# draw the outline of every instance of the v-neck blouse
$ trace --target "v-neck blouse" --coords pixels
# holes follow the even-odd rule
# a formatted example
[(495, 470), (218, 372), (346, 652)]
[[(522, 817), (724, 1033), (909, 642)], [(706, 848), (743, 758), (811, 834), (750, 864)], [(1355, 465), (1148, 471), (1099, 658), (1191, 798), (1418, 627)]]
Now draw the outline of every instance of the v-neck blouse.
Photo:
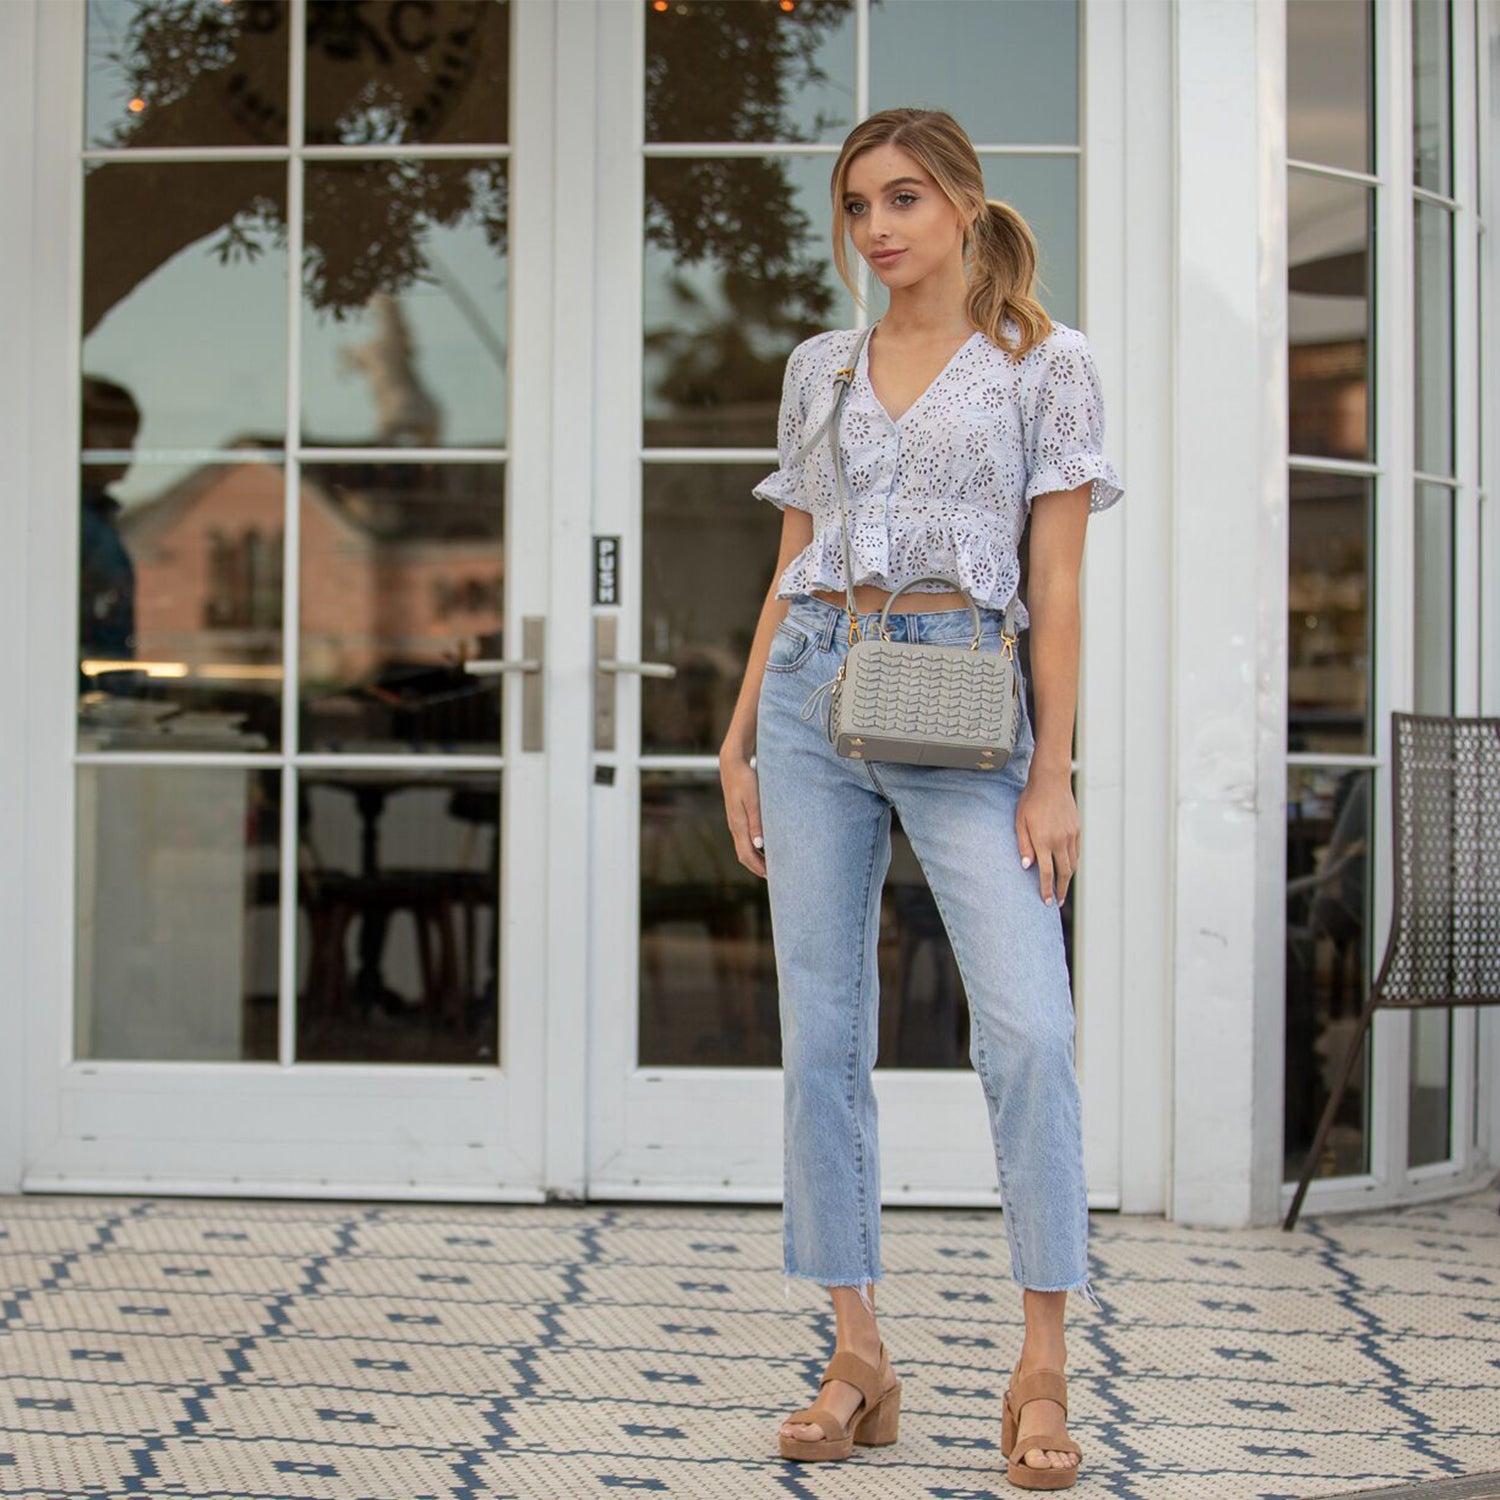
[[(1017, 362), (978, 330), (898, 419), (892, 419), (873, 391), (868, 372), (868, 339), (862, 349), (840, 419), (840, 441), (850, 497), (850, 544), (856, 583), (887, 589), (930, 572), (956, 577), (978, 604), (1004, 609), (1019, 583), (1018, 545), (1034, 497), (1091, 482), (1090, 511), (1103, 511), (1123, 495), (1123, 483), (1103, 452), (1104, 409), (1099, 377), (1085, 334), (1054, 319), (1052, 331)], [(834, 372), (847, 364), (858, 330), (840, 328), (817, 335), (796, 346), (786, 364), (778, 426), (779, 468), (752, 489), (756, 497), (810, 511), (815, 526), (812, 542), (790, 562), (777, 584), (777, 598), (818, 589), (844, 590), (839, 512), (831, 453), (825, 440), (794, 466), (790, 457), (828, 411), (834, 395)], [(948, 584), (929, 581), (909, 593), (947, 591)], [(1029, 622), (1019, 598), (1015, 615), (1020, 628)]]

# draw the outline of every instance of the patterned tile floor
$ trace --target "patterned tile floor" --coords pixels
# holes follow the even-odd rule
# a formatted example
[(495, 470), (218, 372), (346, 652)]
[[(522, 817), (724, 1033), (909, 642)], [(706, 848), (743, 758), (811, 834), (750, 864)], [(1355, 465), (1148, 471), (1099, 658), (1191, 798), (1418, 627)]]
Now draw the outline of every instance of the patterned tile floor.
[[(632, 1206), (485, 1207), (37, 1197), (0, 1199), (0, 1496), (175, 1496), (209, 1500), (591, 1500), (634, 1491), (699, 1500), (793, 1497), (797, 1500), (996, 1500), (1010, 1495), (998, 1449), (998, 1400), (1022, 1328), (1000, 1221), (994, 1212), (888, 1210), (882, 1321), (906, 1388), (900, 1443), (837, 1466), (786, 1465), (774, 1455), (775, 1420), (811, 1392), (832, 1334), (813, 1288), (782, 1282), (777, 1209)], [(1145, 1500), (1279, 1500), (1375, 1489), (1500, 1469), (1500, 1223), (1494, 1191), (1409, 1211), (1303, 1219), (1295, 1232), (1193, 1230), (1148, 1217), (1094, 1216), (1092, 1278), (1102, 1309), (1072, 1298), (1068, 1339), (1074, 1433), (1086, 1455), (1077, 1493)]]

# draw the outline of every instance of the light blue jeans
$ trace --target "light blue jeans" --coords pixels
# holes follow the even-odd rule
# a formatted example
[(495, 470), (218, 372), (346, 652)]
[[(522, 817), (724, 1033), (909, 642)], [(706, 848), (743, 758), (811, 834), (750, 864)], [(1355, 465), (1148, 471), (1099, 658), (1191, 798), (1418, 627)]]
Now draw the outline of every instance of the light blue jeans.
[[(1080, 1099), (1073, 1059), (1074, 1018), (1059, 907), (1042, 901), (1037, 867), (1021, 868), (1014, 820), (1035, 745), (1024, 685), (1015, 750), (999, 772), (851, 760), (837, 755), (827, 737), (827, 683), (847, 653), (847, 614), (810, 594), (797, 594), (770, 647), (758, 705), (756, 763), (780, 1000), (784, 1080), (784, 1262), (786, 1273), (828, 1286), (861, 1286), (881, 1278), (877, 1109), (872, 1080), (878, 1033), (877, 939), (883, 880), (889, 865), (891, 810), (897, 811), (942, 916), (971, 1007), (970, 1055), (986, 1096), (1013, 1277), (1023, 1288), (1082, 1290), (1090, 1302)], [(973, 638), (972, 615), (963, 609), (891, 613), (893, 639), (965, 644)], [(1000, 650), (1001, 610), (981, 609), (981, 650)], [(878, 614), (859, 616), (861, 634), (874, 634)]]

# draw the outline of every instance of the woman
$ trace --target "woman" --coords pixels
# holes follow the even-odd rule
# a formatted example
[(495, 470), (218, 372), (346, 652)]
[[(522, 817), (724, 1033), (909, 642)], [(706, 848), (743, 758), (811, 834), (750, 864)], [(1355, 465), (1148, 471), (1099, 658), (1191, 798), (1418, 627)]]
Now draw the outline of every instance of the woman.
[[(753, 491), (784, 510), (781, 547), (719, 763), (728, 819), (740, 863), (768, 880), (780, 993), (785, 1099), (784, 1268), (831, 1290), (837, 1346), (814, 1406), (781, 1425), (782, 1455), (805, 1460), (848, 1458), (855, 1442), (894, 1442), (901, 1391), (877, 1328), (873, 1292), (879, 1276), (879, 1180), (874, 1090), (879, 906), (894, 807), (941, 910), (971, 1005), (971, 1054), (987, 1099), (1014, 1279), (1022, 1287), (1025, 1339), (1004, 1400), (1002, 1442), (1012, 1483), (1033, 1489), (1072, 1486), (1081, 1450), (1066, 1435), (1064, 1311), (1068, 1289), (1088, 1295), (1086, 1205), (1071, 998), (1058, 910), (1079, 860), (1079, 824), (1069, 777), (1079, 649), (1078, 579), (1087, 517), (1123, 493), (1102, 448), (1103, 402), (1086, 337), (1049, 317), (1033, 297), (1037, 245), (1024, 219), (1006, 204), (985, 200), (978, 158), (960, 126), (942, 111), (894, 109), (867, 118), (847, 137), (832, 176), (835, 265), (852, 292), (845, 235), (889, 293), (888, 307), (858, 355), (841, 416), (858, 630), (868, 636), (892, 587), (933, 572), (951, 575), (981, 608), (981, 650), (1003, 650), (999, 625), (1019, 579), (1017, 546), (1030, 511), (1028, 612), (1016, 601), (1017, 628), (1032, 623), (1030, 706), (1024, 689), (1015, 749), (999, 773), (840, 758), (816, 711), (849, 643), (840, 526), (829, 444), (796, 452), (830, 408), (836, 371), (851, 362), (856, 331), (832, 330), (802, 342), (788, 359), (779, 422), (780, 467)], [(889, 616), (893, 638), (968, 644), (973, 624), (965, 593), (928, 581)]]

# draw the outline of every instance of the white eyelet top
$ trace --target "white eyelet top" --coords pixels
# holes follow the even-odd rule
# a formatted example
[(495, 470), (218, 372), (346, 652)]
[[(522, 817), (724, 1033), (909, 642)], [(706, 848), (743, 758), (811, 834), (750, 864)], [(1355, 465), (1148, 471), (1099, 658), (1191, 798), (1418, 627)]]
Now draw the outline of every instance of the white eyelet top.
[[(873, 392), (868, 373), (868, 340), (862, 350), (840, 419), (840, 443), (849, 487), (851, 552), (857, 583), (892, 590), (899, 582), (933, 572), (955, 576), (978, 604), (1004, 609), (1021, 577), (1017, 549), (1033, 498), (1091, 481), (1090, 512), (1105, 510), (1124, 494), (1117, 472), (1103, 455), (1104, 409), (1098, 373), (1084, 333), (1054, 320), (1052, 331), (1018, 362), (977, 329), (912, 405), (894, 422)], [(786, 366), (778, 425), (779, 468), (752, 489), (757, 498), (808, 510), (815, 521), (813, 540), (788, 566), (778, 583), (776, 598), (821, 589), (844, 590), (839, 511), (830, 446), (820, 441), (799, 465), (788, 459), (828, 411), (835, 393), (834, 372), (848, 362), (858, 330), (840, 328), (815, 335), (793, 349)], [(919, 584), (911, 593), (946, 591), (943, 583)], [(1017, 599), (1017, 626), (1029, 623), (1023, 603)], [(1007, 321), (1007, 336), (1018, 337), (1018, 327)]]

